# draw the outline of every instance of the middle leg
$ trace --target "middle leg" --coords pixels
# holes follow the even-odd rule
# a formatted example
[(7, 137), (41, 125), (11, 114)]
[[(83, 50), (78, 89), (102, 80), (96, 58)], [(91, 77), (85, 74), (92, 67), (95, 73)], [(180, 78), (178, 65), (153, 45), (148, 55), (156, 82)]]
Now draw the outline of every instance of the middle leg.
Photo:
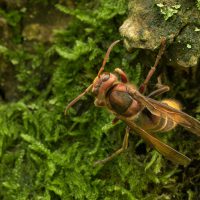
[(163, 85), (161, 80), (161, 76), (160, 75), (157, 79), (158, 81), (156, 85), (156, 86), (158, 89), (152, 92), (148, 95), (148, 97), (152, 97), (150, 98), (157, 96), (158, 96), (164, 93), (169, 91), (170, 89), (170, 87), (166, 85)]
[(95, 162), (94, 165), (95, 166), (99, 164), (103, 164), (111, 160), (115, 157), (122, 153), (123, 152), (128, 148), (128, 141), (130, 128), (127, 126), (126, 128), (126, 132), (124, 137), (122, 147), (115, 152), (113, 154), (106, 158), (102, 160), (100, 160)]

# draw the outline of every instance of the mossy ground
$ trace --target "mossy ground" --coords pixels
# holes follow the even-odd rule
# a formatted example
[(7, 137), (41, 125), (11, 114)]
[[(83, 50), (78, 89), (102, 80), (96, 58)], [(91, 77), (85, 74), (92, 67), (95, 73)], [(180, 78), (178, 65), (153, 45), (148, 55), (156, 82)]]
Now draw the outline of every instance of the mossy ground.
[[(158, 135), (167, 143), (193, 159), (192, 163), (186, 168), (175, 165), (168, 161), (155, 151), (151, 149), (135, 134), (130, 136), (129, 147), (126, 152), (102, 166), (93, 167), (94, 161), (105, 158), (121, 146), (126, 126), (121, 122), (114, 126), (110, 123), (114, 117), (103, 109), (94, 107), (94, 99), (90, 94), (78, 102), (70, 111), (68, 116), (64, 116), (64, 110), (67, 104), (87, 87), (92, 81), (96, 75), (108, 46), (115, 40), (120, 38), (118, 29), (127, 13), (127, 2), (123, 0), (105, 0), (69, 2), (66, 4), (61, 1), (29, 1), (18, 7), (11, 7), (1, 4), (0, 11), (2, 18), (6, 20), (0, 46), (1, 59), (0, 72), (1, 83), (0, 126), (0, 199), (5, 200), (50, 199), (54, 200), (65, 199), (113, 200), (122, 199), (141, 199), (145, 200), (160, 199), (186, 199), (195, 200), (200, 198), (200, 159), (199, 138), (178, 127), (173, 133)], [(189, 114), (200, 118), (199, 80), (200, 76), (198, 69), (192, 69), (185, 71), (164, 66), (159, 66), (164, 80), (172, 89), (166, 97), (175, 97), (181, 101)], [(111, 71), (116, 67), (120, 67), (126, 71), (131, 81), (136, 84), (140, 84), (145, 77), (150, 67), (136, 61), (135, 56), (139, 61), (140, 54), (137, 50), (128, 54), (121, 43), (120, 44), (113, 49), (109, 62), (106, 66), (107, 70)], [(58, 12), (67, 17), (65, 27), (54, 28), (52, 38), (48, 34), (43, 37), (38, 37), (44, 33), (42, 18), (35, 17), (33, 22), (41, 25), (41, 32), (31, 35), (24, 31), (29, 24), (29, 18), (35, 8), (39, 8), (38, 12), (46, 12), (45, 8)], [(156, 76), (155, 76), (150, 87), (156, 83)], [(51, 20), (46, 24), (51, 26)], [(28, 42), (23, 38), (28, 37)]]

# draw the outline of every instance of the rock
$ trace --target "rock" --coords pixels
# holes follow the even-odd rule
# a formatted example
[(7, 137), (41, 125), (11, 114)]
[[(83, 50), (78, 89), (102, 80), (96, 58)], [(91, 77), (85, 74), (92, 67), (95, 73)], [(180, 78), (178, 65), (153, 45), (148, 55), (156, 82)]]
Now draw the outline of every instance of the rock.
[(198, 65), (200, 54), (200, 12), (197, 7), (195, 1), (179, 0), (165, 0), (161, 1), (155, 0), (142, 1), (138, 0), (129, 0), (129, 15), (122, 25), (119, 30), (121, 34), (124, 38), (124, 42), (127, 49), (138, 48), (143, 49), (154, 50), (159, 47), (162, 36), (167, 38), (168, 48), (166, 54), (168, 64), (173, 66), (186, 67), (193, 67)]

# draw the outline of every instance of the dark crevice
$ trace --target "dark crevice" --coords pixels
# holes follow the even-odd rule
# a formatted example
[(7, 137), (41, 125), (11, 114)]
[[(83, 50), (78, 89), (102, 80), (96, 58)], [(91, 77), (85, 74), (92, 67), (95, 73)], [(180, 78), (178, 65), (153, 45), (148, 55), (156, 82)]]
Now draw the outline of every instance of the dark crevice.
[(1, 87), (0, 89), (0, 99), (4, 101), (6, 100), (5, 97), (5, 93), (3, 89)]
[(181, 35), (181, 34), (189, 24), (188, 23), (184, 25), (183, 25), (175, 36), (174, 35), (173, 42), (176, 41), (177, 37)]

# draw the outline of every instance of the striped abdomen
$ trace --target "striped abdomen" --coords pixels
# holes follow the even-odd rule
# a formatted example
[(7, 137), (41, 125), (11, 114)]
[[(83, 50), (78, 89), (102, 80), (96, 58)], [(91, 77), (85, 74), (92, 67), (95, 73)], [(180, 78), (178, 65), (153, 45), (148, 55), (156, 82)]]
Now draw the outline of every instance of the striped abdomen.
[[(149, 110), (145, 109), (140, 113), (140, 114), (137, 120), (140, 126), (144, 128), (145, 130), (149, 130), (153, 132), (165, 132), (169, 131), (174, 128), (178, 124), (172, 120), (173, 119), (169, 118), (168, 117), (163, 115), (163, 117), (156, 116), (152, 114)], [(181, 110), (180, 102), (179, 104), (177, 101), (169, 99), (167, 99), (160, 102), (165, 103), (170, 106), (178, 110)]]

